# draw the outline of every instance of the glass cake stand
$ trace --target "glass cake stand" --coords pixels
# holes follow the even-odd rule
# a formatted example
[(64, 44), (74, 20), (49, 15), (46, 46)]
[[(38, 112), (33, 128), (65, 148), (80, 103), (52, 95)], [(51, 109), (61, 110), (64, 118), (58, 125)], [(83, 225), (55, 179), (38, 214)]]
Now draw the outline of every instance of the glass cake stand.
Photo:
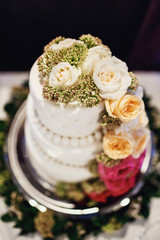
[(136, 184), (134, 188), (126, 194), (120, 197), (115, 198), (111, 201), (104, 204), (98, 204), (94, 207), (90, 207), (86, 206), (81, 207), (73, 202), (65, 201), (57, 197), (51, 189), (48, 183), (46, 183), (43, 179), (39, 179), (35, 172), (34, 173), (28, 163), (28, 157), (26, 153), (25, 145), (24, 124), (26, 116), (26, 102), (24, 102), (17, 112), (12, 122), (8, 136), (6, 148), (6, 159), (8, 166), (12, 173), (14, 182), (22, 192), (24, 196), (32, 206), (37, 207), (41, 212), (46, 211), (47, 208), (62, 214), (79, 217), (89, 217), (98, 214), (108, 213), (112, 211), (115, 211), (129, 204), (130, 198), (138, 193), (144, 183), (143, 178), (147, 174), (151, 162), (152, 148), (152, 143), (151, 139), (148, 145), (146, 154), (140, 173), (139, 177)]

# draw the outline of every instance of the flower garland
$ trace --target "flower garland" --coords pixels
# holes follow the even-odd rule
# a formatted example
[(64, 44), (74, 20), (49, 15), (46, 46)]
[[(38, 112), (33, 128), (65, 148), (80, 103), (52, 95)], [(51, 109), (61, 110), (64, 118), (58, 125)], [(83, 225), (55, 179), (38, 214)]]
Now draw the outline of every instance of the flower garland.
[[(157, 147), (157, 153), (152, 162), (153, 162), (150, 173), (145, 180), (145, 184), (139, 193), (131, 199), (131, 201), (129, 205), (115, 212), (108, 214), (93, 217), (89, 219), (82, 220), (78, 219), (72, 219), (60, 216), (48, 209), (46, 212), (40, 212), (35, 208), (29, 205), (12, 181), (11, 176), (5, 165), (4, 156), (4, 151), (5, 139), (12, 119), (19, 107), (26, 97), (28, 92), (28, 87), (26, 83), (20, 88), (13, 89), (12, 101), (5, 106), (5, 109), (8, 114), (8, 120), (4, 121), (0, 120), (0, 195), (4, 197), (5, 202), (8, 206), (8, 212), (1, 217), (4, 222), (13, 221), (16, 227), (21, 229), (21, 234), (31, 233), (37, 231), (41, 234), (44, 239), (52, 239), (64, 233), (67, 234), (70, 240), (80, 240), (91, 233), (94, 234), (98, 234), (104, 232), (110, 233), (119, 230), (125, 223), (133, 221), (140, 218), (147, 218), (149, 214), (149, 204), (152, 197), (160, 197), (160, 125), (158, 125), (158, 120), (160, 116), (158, 112), (154, 107), (150, 106), (150, 99), (145, 97), (144, 101), (146, 105), (146, 109), (149, 116), (149, 120), (150, 127), (153, 132), (154, 133)], [(90, 201), (90, 206), (95, 204), (94, 199), (96, 201), (103, 198), (107, 198), (107, 193), (105, 193), (105, 185), (101, 182), (94, 187), (94, 182), (91, 184), (87, 183), (83, 183), (83, 187), (88, 190), (87, 193), (94, 201)], [(106, 161), (111, 167), (113, 163), (101, 156), (99, 161)], [(70, 196), (74, 196), (74, 186), (72, 186), (70, 190)], [(96, 189), (98, 185), (97, 193), (92, 194), (92, 188)], [(77, 192), (76, 196), (81, 199), (83, 196)], [(99, 171), (106, 171), (106, 167), (101, 169), (99, 165)], [(116, 171), (119, 169), (118, 165), (115, 165)], [(136, 169), (133, 169), (133, 176), (134, 176)], [(63, 190), (60, 194), (64, 194)], [(101, 192), (103, 192), (103, 196), (101, 196)], [(105, 178), (105, 181), (110, 180)], [(109, 172), (113, 174), (115, 172)]]
[(48, 100), (52, 100), (55, 102), (59, 102), (67, 104), (68, 103), (73, 101), (77, 101), (84, 104), (85, 107), (91, 107), (96, 105), (102, 101), (102, 100), (98, 93), (98, 90), (92, 79), (90, 75), (80, 75), (79, 78), (78, 82), (73, 85), (75, 86), (67, 86), (67, 87), (63, 89), (59, 89), (56, 87), (50, 86), (47, 81), (43, 83), (43, 97), (47, 99)]

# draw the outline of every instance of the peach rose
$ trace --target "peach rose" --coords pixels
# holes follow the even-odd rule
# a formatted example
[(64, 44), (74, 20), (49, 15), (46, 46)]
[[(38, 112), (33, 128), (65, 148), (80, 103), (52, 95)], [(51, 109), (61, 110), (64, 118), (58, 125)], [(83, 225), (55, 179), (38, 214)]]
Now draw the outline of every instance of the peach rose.
[(135, 141), (135, 145), (134, 146), (132, 155), (134, 158), (138, 158), (142, 152), (143, 152), (147, 145), (150, 138), (150, 130), (147, 128), (142, 128), (140, 129), (132, 132), (132, 135)]
[(107, 132), (103, 139), (103, 145), (104, 153), (111, 158), (116, 160), (118, 159), (122, 159), (127, 157), (132, 153), (133, 149), (133, 148), (135, 144), (134, 140), (130, 134), (125, 132), (122, 132), (116, 135), (112, 130), (111, 132)]
[(143, 100), (138, 98), (137, 96), (129, 94), (125, 94), (122, 98), (115, 100), (110, 100), (106, 99), (105, 102), (106, 109), (108, 113), (111, 117), (118, 118), (123, 122), (125, 123), (129, 122), (134, 119), (140, 114), (141, 114), (144, 109), (144, 105)]

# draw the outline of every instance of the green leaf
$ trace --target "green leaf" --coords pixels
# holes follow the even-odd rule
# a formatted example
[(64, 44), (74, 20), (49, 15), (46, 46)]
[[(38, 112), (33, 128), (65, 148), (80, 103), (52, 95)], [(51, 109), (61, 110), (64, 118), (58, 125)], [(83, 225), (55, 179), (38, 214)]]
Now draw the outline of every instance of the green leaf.
[(18, 220), (17, 219), (15, 215), (12, 215), (8, 213), (5, 214), (1, 216), (1, 220), (5, 222), (10, 222)]
[(68, 220), (64, 218), (62, 218), (55, 216), (55, 224), (52, 231), (53, 231), (53, 234), (55, 234), (62, 231), (63, 233)]
[(6, 121), (0, 120), (0, 132), (6, 132), (7, 130), (8, 125)]
[(73, 226), (68, 229), (67, 234), (70, 240), (78, 240), (79, 238), (76, 224), (73, 225)]
[(7, 103), (4, 108), (7, 113), (11, 116), (12, 116), (16, 113), (17, 109), (14, 104), (15, 103)]

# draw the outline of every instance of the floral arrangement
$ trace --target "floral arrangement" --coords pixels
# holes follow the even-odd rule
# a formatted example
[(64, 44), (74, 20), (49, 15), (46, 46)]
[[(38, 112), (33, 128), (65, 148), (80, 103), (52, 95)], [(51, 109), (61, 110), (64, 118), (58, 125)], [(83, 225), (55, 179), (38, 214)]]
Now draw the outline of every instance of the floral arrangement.
[[(48, 45), (44, 47), (44, 54), (37, 60), (38, 68), (43, 77), (43, 96), (47, 99), (57, 102), (69, 103), (77, 100), (88, 107), (96, 106), (99, 102), (105, 100), (105, 99), (110, 100), (120, 99), (126, 93), (128, 88), (134, 91), (137, 87), (137, 80), (132, 72), (128, 72), (128, 68), (124, 62), (112, 55), (112, 54), (108, 46), (102, 44), (102, 40), (89, 34), (87, 35), (82, 35), (78, 40), (69, 38), (59, 37), (52, 40)], [(90, 100), (90, 104), (88, 104), (88, 100)], [(86, 93), (89, 91), (88, 96)], [(79, 98), (80, 94), (82, 98)]]
[[(56, 192), (58, 196), (68, 198), (77, 201), (82, 201), (87, 196), (93, 200), (100, 202), (105, 202), (109, 196), (118, 196), (123, 194), (130, 190), (136, 183), (137, 176), (142, 165), (145, 155), (145, 150), (150, 137), (150, 132), (147, 127), (148, 121), (143, 100), (143, 92), (142, 88), (138, 86), (138, 81), (135, 75), (131, 72), (129, 72), (126, 63), (113, 56), (108, 46), (104, 45), (100, 39), (89, 34), (80, 36), (79, 40), (61, 37), (52, 40), (44, 49), (44, 53), (38, 60), (38, 66), (39, 70), (42, 75), (43, 93), (44, 98), (56, 102), (61, 102), (65, 104), (75, 101), (86, 107), (94, 107), (103, 102), (105, 111), (100, 118), (100, 120), (104, 135), (103, 140), (103, 150), (88, 166), (90, 170), (94, 172), (95, 177), (94, 181), (87, 181), (87, 183), (75, 184), (58, 183)], [(120, 175), (119, 172), (125, 173)], [(113, 175), (109, 180), (109, 176)], [(112, 174), (114, 172), (117, 174)]]
[[(147, 218), (149, 214), (150, 204), (150, 200), (154, 197), (160, 197), (160, 129), (159, 120), (160, 116), (158, 111), (154, 107), (150, 105), (150, 100), (145, 97), (144, 99), (148, 115), (150, 120), (149, 125), (155, 136), (156, 154), (152, 162), (152, 166), (149, 173), (144, 182), (145, 184), (137, 195), (133, 196), (129, 204), (125, 207), (117, 211), (107, 214), (95, 216), (91, 218), (81, 219), (72, 219), (57, 215), (54, 211), (48, 210), (45, 212), (40, 212), (26, 201), (13, 182), (9, 170), (6, 170), (4, 153), (5, 141), (11, 121), (22, 102), (24, 101), (28, 93), (28, 87), (26, 83), (23, 87), (14, 90), (11, 102), (6, 105), (5, 109), (8, 114), (8, 119), (5, 121), (0, 119), (0, 195), (4, 198), (5, 202), (8, 206), (8, 212), (1, 217), (2, 220), (6, 222), (14, 221), (14, 227), (21, 230), (20, 234), (25, 234), (39, 232), (44, 239), (47, 240), (56, 239), (59, 235), (66, 234), (70, 240), (81, 240), (91, 234), (96, 235), (100, 233), (112, 233), (119, 230), (125, 224), (138, 219)], [(83, 187), (91, 198), (97, 201), (107, 198), (107, 195), (105, 183), (109, 183), (109, 187), (113, 190), (112, 181), (112, 177), (117, 176), (117, 180), (122, 182), (126, 173), (127, 176), (130, 171), (132, 175), (129, 185), (132, 185), (135, 177), (145, 154), (145, 150), (141, 153), (139, 158), (135, 158), (130, 156), (123, 160), (111, 160), (103, 153), (98, 156), (96, 163), (94, 160), (90, 167), (93, 171), (99, 163), (98, 171), (101, 172), (102, 181), (83, 182)], [(115, 185), (116, 191), (118, 194), (122, 194), (121, 185)], [(75, 186), (70, 186), (70, 196), (74, 196)], [(89, 203), (91, 207), (96, 202), (93, 200)], [(79, 199), (83, 197), (79, 191)], [(60, 194), (65, 194), (62, 190)], [(130, 157), (130, 161), (126, 159)]]

